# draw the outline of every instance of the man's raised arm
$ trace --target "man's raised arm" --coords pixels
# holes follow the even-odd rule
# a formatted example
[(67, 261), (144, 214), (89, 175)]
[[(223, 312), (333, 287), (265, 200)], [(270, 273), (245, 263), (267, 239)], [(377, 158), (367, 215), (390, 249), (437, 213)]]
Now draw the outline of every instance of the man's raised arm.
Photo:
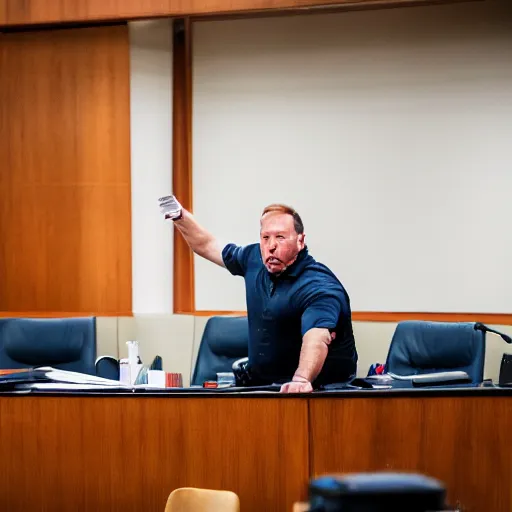
[(181, 206), (174, 196), (167, 196), (159, 199), (161, 211), (167, 219), (173, 220), (175, 226), (180, 232), (192, 251), (202, 257), (222, 267), (225, 267), (222, 255), (222, 248), (215, 237), (197, 222), (193, 215)]

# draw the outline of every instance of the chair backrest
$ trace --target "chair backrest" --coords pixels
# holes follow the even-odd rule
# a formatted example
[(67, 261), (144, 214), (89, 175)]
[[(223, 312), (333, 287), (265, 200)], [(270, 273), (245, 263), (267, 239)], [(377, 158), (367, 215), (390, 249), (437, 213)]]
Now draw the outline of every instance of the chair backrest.
[(211, 380), (216, 380), (218, 372), (231, 372), (233, 362), (248, 355), (249, 330), (247, 317), (231, 317), (217, 316), (209, 319), (205, 327), (201, 341), (193, 374), (191, 381), (191, 385), (202, 385), (204, 381)]
[(40, 366), (47, 366), (94, 375), (95, 371), (96, 347), (96, 317), (85, 317), (83, 318), (48, 318), (40, 319), (18, 318), (10, 318), (0, 319), (0, 369), (10, 369)]
[(240, 508), (239, 498), (234, 492), (222, 490), (217, 490), (190, 488), (180, 488), (171, 492), (166, 505), (165, 512), (239, 512)]
[(401, 375), (420, 374), (442, 371), (465, 371), (474, 383), (479, 383), (483, 381), (483, 377), (485, 358), (485, 333), (474, 328), (475, 324), (467, 322), (462, 323), (415, 321), (403, 321), (398, 324), (391, 342), (386, 362), (387, 371)]
[(312, 510), (323, 510), (333, 512), (381, 512), (385, 511), (402, 512), (422, 512), (446, 510), (445, 498), (446, 494), (445, 486), (442, 482), (418, 473), (392, 472), (379, 472), (357, 473), (339, 475), (327, 475), (316, 478), (311, 481), (309, 486), (310, 504)]

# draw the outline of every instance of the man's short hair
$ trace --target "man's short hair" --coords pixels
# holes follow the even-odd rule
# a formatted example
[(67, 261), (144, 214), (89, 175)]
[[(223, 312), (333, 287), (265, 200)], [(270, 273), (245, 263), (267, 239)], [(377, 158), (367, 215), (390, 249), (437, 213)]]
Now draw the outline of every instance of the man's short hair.
[(261, 216), (262, 217), (266, 214), (272, 212), (278, 212), (291, 215), (294, 221), (294, 227), (298, 235), (304, 233), (304, 226), (302, 220), (300, 216), (296, 210), (290, 206), (283, 204), (276, 203), (266, 206), (264, 209)]

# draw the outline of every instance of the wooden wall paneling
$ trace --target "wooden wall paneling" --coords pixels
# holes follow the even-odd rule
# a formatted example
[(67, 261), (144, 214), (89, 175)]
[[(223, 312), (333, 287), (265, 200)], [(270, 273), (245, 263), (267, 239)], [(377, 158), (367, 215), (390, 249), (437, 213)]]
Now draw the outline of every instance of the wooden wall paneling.
[(139, 19), (163, 16), (182, 16), (197, 15), (271, 13), (284, 10), (298, 11), (336, 7), (341, 10), (346, 9), (376, 8), (392, 6), (403, 6), (433, 4), (445, 4), (466, 1), (483, 1), (481, 0), (144, 0), (92, 0), (84, 1), (26, 0), (21, 1), (7, 0), (0, 0), (0, 26), (80, 22), (86, 21)]
[(0, 206), (0, 310), (5, 314), (58, 313), (131, 314), (131, 226), (129, 84), (129, 46), (127, 25), (106, 27), (0, 34)]
[(281, 512), (291, 510), (294, 501), (305, 499), (307, 494), (308, 466), (307, 403), (305, 399), (220, 398), (76, 397), (5, 397), (0, 397), (0, 459), (5, 470), (0, 483), (0, 498), (2, 511), (17, 512), (36, 510), (56, 512), (106, 510), (113, 512), (163, 512), (168, 495), (175, 488), (189, 486), (232, 490), (239, 495), (243, 512)]
[[(173, 172), (173, 192), (188, 211), (193, 211), (192, 170), (192, 25), (189, 19), (175, 19), (173, 25), (174, 29), (173, 50)], [(173, 301), (175, 313), (189, 313), (195, 311), (194, 255), (177, 229), (174, 232)]]
[(408, 471), (419, 472), (439, 479), (446, 484), (451, 505), (460, 507), (465, 512), (509, 512), (512, 508), (512, 493), (509, 488), (512, 477), (512, 448), (508, 439), (512, 426), (512, 410), (509, 397), (474, 397), (388, 398), (318, 399), (310, 401), (310, 436), (312, 477), (335, 473), (379, 471)]

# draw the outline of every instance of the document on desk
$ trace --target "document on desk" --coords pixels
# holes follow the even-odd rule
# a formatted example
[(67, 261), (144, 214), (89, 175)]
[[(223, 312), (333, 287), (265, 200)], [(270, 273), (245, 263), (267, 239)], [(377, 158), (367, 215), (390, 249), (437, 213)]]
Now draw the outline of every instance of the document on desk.
[(81, 386), (89, 386), (107, 388), (132, 388), (118, 381), (102, 378), (87, 374), (57, 369), (50, 367), (35, 367), (18, 370), (4, 370), (0, 375), (0, 387), (20, 389), (22, 385), (27, 389), (27, 386), (32, 386), (42, 384), (50, 384), (56, 387), (65, 384), (73, 384)]
[(117, 386), (109, 385), (66, 383), (38, 382), (33, 383), (24, 383), (16, 385), (16, 390), (30, 390), (53, 391), (106, 391), (121, 390), (128, 391), (133, 389), (119, 382)]
[(36, 370), (45, 371), (46, 373), (46, 379), (52, 381), (56, 381), (65, 383), (84, 384), (121, 387), (123, 384), (118, 381), (99, 377), (97, 377), (92, 375), (75, 372), (61, 370), (50, 367), (41, 367)]
[(125, 384), (119, 381), (102, 378), (92, 375), (58, 369), (51, 367), (25, 368), (21, 371), (16, 370), (6, 371), (0, 375), (0, 390), (19, 391), (101, 391), (144, 393), (174, 394), (193, 393), (209, 394), (226, 393), (277, 393), (280, 389), (280, 385), (274, 385), (251, 387), (233, 387), (229, 386), (212, 389), (200, 387), (185, 388), (171, 387), (166, 388), (150, 386), (146, 384)]

